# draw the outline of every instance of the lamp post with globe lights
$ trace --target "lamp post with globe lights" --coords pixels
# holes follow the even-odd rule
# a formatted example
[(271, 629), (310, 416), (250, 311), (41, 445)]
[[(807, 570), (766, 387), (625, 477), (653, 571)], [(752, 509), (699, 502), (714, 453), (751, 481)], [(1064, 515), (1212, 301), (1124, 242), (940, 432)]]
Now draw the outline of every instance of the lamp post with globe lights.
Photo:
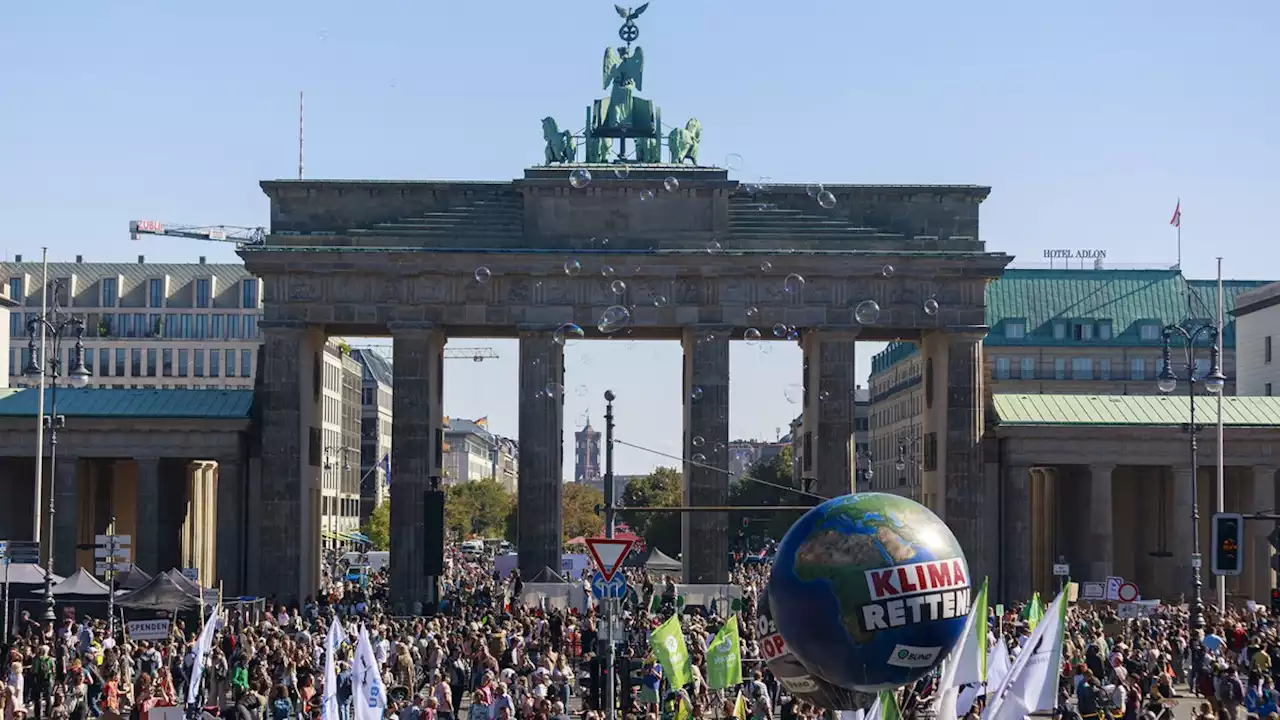
[[(28, 360), (22, 373), (32, 379), (44, 377), (50, 382), (50, 411), (39, 420), (49, 431), (49, 477), (56, 478), (55, 471), (59, 430), (65, 428), (65, 418), (58, 414), (58, 378), (66, 377), (68, 386), (84, 388), (92, 374), (85, 362), (85, 350), (83, 342), (85, 327), (81, 318), (64, 313), (56, 301), (48, 312), (29, 321), (27, 327), (29, 335)], [(56, 489), (52, 487), (48, 497), (46, 525), (49, 529), (49, 540), (44, 575), (43, 599), (45, 606), (43, 620), (51, 625), (55, 620), (53, 589), (54, 542), (56, 535), (54, 524), (56, 509)], [(42, 329), (50, 351), (47, 357), (40, 357), (44, 347), (38, 347), (36, 339)], [(68, 361), (63, 350), (63, 341), (74, 335), (74, 345)], [(59, 286), (55, 285), (54, 297), (57, 298)]]
[(855, 452), (855, 460), (857, 481), (855, 490), (859, 492), (872, 490), (870, 485), (875, 475), (873, 468), (874, 459), (871, 449), (860, 449)]
[[(1199, 429), (1196, 420), (1196, 386), (1201, 383), (1210, 394), (1221, 394), (1227, 380), (1222, 372), (1217, 344), (1219, 329), (1214, 323), (1195, 325), (1188, 323), (1167, 325), (1163, 330), (1162, 365), (1157, 382), (1158, 389), (1165, 394), (1173, 393), (1180, 378), (1175, 370), (1171, 355), (1173, 342), (1178, 339), (1183, 347), (1183, 367), (1189, 402), (1189, 421), (1186, 427), (1189, 439), (1192, 552), (1191, 594), (1189, 600), (1189, 621), (1192, 632), (1192, 657), (1193, 681), (1201, 671), (1204, 655), (1203, 636), (1205, 625), (1201, 591), (1202, 587), (1200, 561), (1197, 436)], [(1196, 348), (1201, 339), (1207, 340), (1209, 348), (1209, 370), (1201, 377), (1197, 376)]]

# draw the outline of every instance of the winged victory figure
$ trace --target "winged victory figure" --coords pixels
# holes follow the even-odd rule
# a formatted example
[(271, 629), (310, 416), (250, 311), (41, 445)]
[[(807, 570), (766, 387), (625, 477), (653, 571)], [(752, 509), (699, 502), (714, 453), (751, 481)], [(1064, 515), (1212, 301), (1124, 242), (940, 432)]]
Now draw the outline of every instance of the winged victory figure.
[(630, 124), (634, 93), (643, 90), (643, 50), (637, 46), (634, 50), (624, 47), (606, 49), (603, 64), (603, 88), (612, 87), (605, 124), (616, 127), (625, 126)]

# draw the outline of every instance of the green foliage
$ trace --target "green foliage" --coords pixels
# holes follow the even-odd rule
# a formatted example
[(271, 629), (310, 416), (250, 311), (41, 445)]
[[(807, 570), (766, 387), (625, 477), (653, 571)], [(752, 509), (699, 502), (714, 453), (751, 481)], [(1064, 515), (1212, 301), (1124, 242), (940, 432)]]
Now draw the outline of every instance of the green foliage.
[(389, 549), (390, 541), (390, 501), (386, 500), (374, 508), (369, 518), (361, 528), (360, 532), (369, 538), (374, 550), (384, 551)]
[[(683, 505), (683, 476), (676, 468), (659, 467), (647, 476), (631, 480), (623, 494), (622, 503), (625, 507), (666, 507)], [(681, 521), (678, 513), (637, 513), (622, 511), (619, 516), (651, 547), (655, 547), (675, 558), (681, 551)]]
[(590, 537), (599, 535), (602, 530), (603, 517), (596, 513), (596, 506), (603, 504), (603, 494), (591, 486), (577, 483), (568, 483), (563, 486), (563, 495), (562, 504), (564, 541), (581, 536)]
[[(792, 468), (793, 457), (791, 446), (785, 446), (780, 453), (769, 460), (755, 464), (740, 478), (730, 485), (730, 504), (740, 506), (800, 505), (814, 504), (814, 499), (779, 487), (793, 487)], [(731, 546), (754, 548), (760, 547), (767, 537), (778, 541), (803, 513), (795, 512), (740, 512), (730, 513)]]
[(514, 513), (515, 497), (506, 491), (502, 484), (491, 478), (461, 483), (448, 486), (445, 491), (445, 517), (446, 529), (460, 538), (475, 536), (487, 538), (505, 536), (508, 528), (508, 516)]

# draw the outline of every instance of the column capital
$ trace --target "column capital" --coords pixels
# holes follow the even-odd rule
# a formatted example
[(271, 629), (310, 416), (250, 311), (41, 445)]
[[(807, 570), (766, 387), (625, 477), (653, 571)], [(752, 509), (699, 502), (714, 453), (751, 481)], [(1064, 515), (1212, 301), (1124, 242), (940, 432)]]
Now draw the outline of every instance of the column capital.
[(1261, 477), (1274, 476), (1277, 470), (1276, 466), (1263, 465), (1253, 466), (1253, 472), (1255, 477)]
[(1089, 465), (1091, 473), (1094, 475), (1103, 474), (1110, 476), (1114, 471), (1117, 465), (1113, 463), (1094, 463)]
[(393, 321), (388, 323), (388, 330), (393, 334), (404, 334), (420, 332), (430, 332), (443, 329), (443, 325), (430, 321)]
[(280, 319), (269, 320), (263, 319), (258, 322), (258, 328), (262, 330), (283, 330), (304, 331), (310, 328), (310, 324), (303, 321), (296, 320)]

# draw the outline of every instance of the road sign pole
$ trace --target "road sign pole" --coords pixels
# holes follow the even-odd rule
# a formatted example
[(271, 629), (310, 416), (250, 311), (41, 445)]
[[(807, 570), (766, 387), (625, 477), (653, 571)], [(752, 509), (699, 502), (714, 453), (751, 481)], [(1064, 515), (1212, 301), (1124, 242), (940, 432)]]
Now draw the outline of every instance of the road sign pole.
[(112, 563), (112, 569), (105, 574), (108, 588), (108, 614), (109, 636), (114, 640), (115, 636), (114, 593), (114, 562), (119, 546), (119, 542), (116, 533), (116, 520), (114, 516), (110, 519), (108, 544), (109, 550), (109, 558)]
[[(612, 540), (615, 535), (615, 512), (616, 492), (614, 472), (614, 426), (613, 401), (616, 397), (612, 390), (606, 390), (603, 397), (606, 401), (605, 422), (605, 471), (603, 485), (604, 497), (605, 537)], [(602, 656), (604, 665), (604, 687), (601, 692), (605, 720), (615, 720), (616, 712), (615, 690), (616, 686), (615, 669), (615, 647), (614, 628), (616, 613), (617, 600), (605, 599), (607, 629), (605, 636), (605, 648)]]
[(3, 592), (3, 600), (4, 604), (3, 613), (3, 618), (4, 626), (3, 637), (6, 641), (10, 637), (9, 612), (10, 568), (10, 564), (9, 560), (6, 556), (3, 560), (5, 570), (5, 574)]

